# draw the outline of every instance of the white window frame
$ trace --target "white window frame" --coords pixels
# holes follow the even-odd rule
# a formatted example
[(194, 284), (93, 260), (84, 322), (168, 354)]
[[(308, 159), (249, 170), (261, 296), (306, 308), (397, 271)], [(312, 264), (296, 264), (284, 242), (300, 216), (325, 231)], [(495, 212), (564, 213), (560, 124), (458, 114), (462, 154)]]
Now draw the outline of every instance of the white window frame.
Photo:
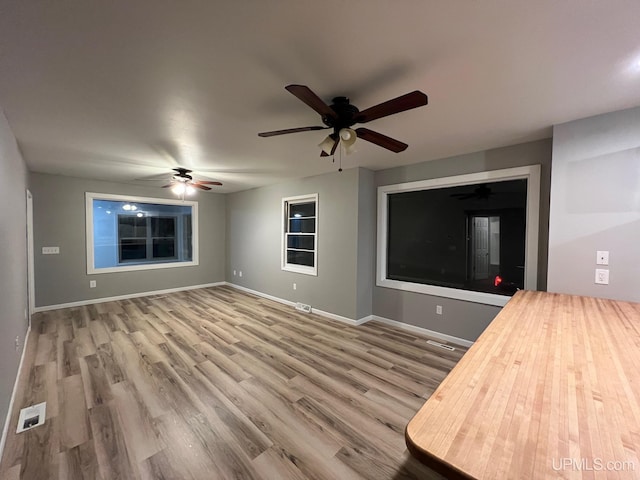
[[(162, 198), (156, 198), (122, 195), (108, 194), (92, 192), (85, 192), (85, 199), (86, 254), (87, 268), (87, 274), (97, 274), (132, 271), (187, 267), (199, 265), (198, 205), (198, 201), (187, 201)], [(95, 268), (93, 224), (93, 200), (108, 200), (135, 203), (144, 203), (166, 205), (191, 206), (192, 210), (192, 260), (187, 262), (178, 262), (174, 261), (150, 263), (146, 264), (124, 265), (113, 267), (99, 268)]]
[[(282, 198), (282, 213), (283, 223), (281, 231), (282, 232), (281, 243), (281, 270), (309, 275), (317, 276), (318, 256), (318, 226), (319, 210), (318, 193)], [(287, 263), (287, 236), (289, 232), (289, 220), (288, 215), (289, 209), (289, 205), (294, 204), (309, 203), (315, 201), (315, 232), (308, 235), (313, 235), (314, 239), (314, 263), (313, 267)]]
[(387, 266), (388, 197), (389, 194), (482, 183), (510, 180), (527, 179), (526, 231), (525, 242), (525, 269), (524, 288), (528, 290), (537, 290), (539, 220), (540, 188), (540, 165), (526, 166), (411, 182), (378, 187), (377, 255), (377, 267), (376, 282), (377, 286), (468, 301), (478, 303), (503, 307), (511, 297), (502, 295), (388, 279), (386, 270)]

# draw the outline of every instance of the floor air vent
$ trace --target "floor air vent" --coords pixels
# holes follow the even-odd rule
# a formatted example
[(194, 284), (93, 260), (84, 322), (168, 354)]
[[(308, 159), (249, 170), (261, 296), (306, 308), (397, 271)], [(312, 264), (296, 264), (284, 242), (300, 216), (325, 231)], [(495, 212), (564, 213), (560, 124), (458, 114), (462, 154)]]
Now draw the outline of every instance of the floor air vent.
[(455, 348), (448, 345), (443, 344), (432, 340), (427, 340), (426, 344), (427, 343), (434, 346), (451, 351), (455, 351)]
[(307, 313), (311, 313), (311, 306), (306, 304), (298, 303), (296, 303), (295, 308), (297, 310)]
[(46, 413), (46, 402), (45, 402), (21, 409), (18, 422), (17, 434), (44, 424)]

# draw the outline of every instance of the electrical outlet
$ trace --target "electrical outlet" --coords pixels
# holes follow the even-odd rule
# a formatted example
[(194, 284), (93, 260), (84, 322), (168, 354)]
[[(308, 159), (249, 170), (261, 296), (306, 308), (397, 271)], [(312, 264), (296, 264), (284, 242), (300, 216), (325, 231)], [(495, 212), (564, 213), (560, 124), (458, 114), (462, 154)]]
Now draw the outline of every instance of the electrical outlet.
[(609, 251), (597, 251), (596, 262), (597, 265), (609, 265)]
[(90, 280), (89, 284), (90, 288), (96, 288), (97, 283), (96, 280)]
[(441, 305), (437, 305), (436, 308), (436, 314), (438, 315), (442, 315), (443, 311), (442, 307)]
[(236, 270), (233, 270), (233, 274), (235, 277), (237, 273)]
[(295, 283), (293, 283), (293, 290), (296, 290), (297, 288), (297, 284)]
[(59, 247), (55, 246), (51, 246), (53, 247), (42, 247), (42, 254), (48, 255), (49, 254), (59, 254), (60, 250)]
[(242, 271), (239, 271), (239, 277), (242, 277), (243, 275)]
[(20, 341), (19, 336), (16, 336), (15, 341), (15, 349), (16, 351), (19, 350), (20, 345)]
[(597, 284), (601, 284), (605, 285), (609, 284), (609, 270), (607, 269), (596, 269), (595, 272), (595, 283)]

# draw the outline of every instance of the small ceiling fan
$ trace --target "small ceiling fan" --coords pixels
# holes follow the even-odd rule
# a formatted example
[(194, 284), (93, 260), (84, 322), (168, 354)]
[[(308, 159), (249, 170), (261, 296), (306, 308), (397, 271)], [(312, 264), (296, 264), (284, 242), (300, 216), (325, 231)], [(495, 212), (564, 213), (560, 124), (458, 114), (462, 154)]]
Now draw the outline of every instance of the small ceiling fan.
[(189, 194), (194, 192), (196, 188), (203, 190), (211, 190), (211, 187), (206, 185), (222, 186), (222, 183), (218, 181), (194, 180), (190, 174), (192, 170), (178, 167), (178, 168), (171, 169), (177, 173), (172, 175), (170, 183), (161, 187), (164, 188), (171, 188), (173, 192), (179, 195)]
[(332, 104), (328, 105), (306, 86), (293, 84), (284, 88), (321, 115), (324, 126), (314, 126), (293, 128), (259, 133), (259, 137), (268, 137), (299, 132), (332, 129), (332, 133), (319, 145), (322, 149), (321, 156), (329, 156), (334, 154), (338, 144), (342, 141), (348, 154), (351, 150), (356, 137), (375, 144), (396, 153), (404, 151), (409, 145), (392, 138), (364, 127), (359, 127), (354, 130), (350, 128), (357, 123), (366, 123), (384, 117), (422, 106), (427, 105), (428, 101), (427, 95), (417, 90), (395, 98), (361, 111), (356, 106), (351, 104), (347, 97), (336, 97), (332, 100)]

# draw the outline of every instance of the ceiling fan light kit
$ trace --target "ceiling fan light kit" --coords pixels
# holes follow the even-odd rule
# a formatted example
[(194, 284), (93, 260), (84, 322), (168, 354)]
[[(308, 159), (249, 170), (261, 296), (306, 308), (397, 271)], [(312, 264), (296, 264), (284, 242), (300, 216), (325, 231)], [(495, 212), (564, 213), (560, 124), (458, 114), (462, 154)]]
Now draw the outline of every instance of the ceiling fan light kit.
[(349, 128), (342, 128), (339, 133), (340, 141), (344, 149), (346, 154), (348, 155), (355, 152), (355, 144), (357, 137), (357, 133), (353, 129)]
[(170, 183), (161, 188), (170, 188), (173, 193), (184, 198), (185, 195), (191, 195), (195, 193), (197, 188), (199, 189), (207, 191), (212, 189), (208, 185), (222, 186), (222, 182), (214, 181), (194, 180), (190, 174), (192, 170), (181, 168), (171, 169), (176, 173), (172, 175)]
[(349, 154), (355, 151), (354, 145), (357, 138), (370, 142), (396, 153), (403, 151), (409, 146), (395, 139), (369, 129), (362, 127), (355, 129), (350, 128), (357, 123), (364, 123), (429, 104), (427, 94), (417, 90), (395, 98), (361, 111), (356, 106), (352, 105), (347, 97), (335, 97), (329, 106), (305, 85), (289, 85), (284, 88), (302, 101), (319, 114), (325, 126), (300, 127), (259, 133), (259, 137), (268, 137), (286, 134), (327, 129), (333, 129), (333, 133), (324, 139), (319, 145), (321, 149), (321, 156), (330, 156), (334, 154), (338, 144), (342, 143), (346, 153)]
[(325, 155), (331, 155), (334, 150), (334, 147), (336, 143), (335, 134), (330, 134), (318, 145), (322, 151), (323, 152), (327, 154)]

